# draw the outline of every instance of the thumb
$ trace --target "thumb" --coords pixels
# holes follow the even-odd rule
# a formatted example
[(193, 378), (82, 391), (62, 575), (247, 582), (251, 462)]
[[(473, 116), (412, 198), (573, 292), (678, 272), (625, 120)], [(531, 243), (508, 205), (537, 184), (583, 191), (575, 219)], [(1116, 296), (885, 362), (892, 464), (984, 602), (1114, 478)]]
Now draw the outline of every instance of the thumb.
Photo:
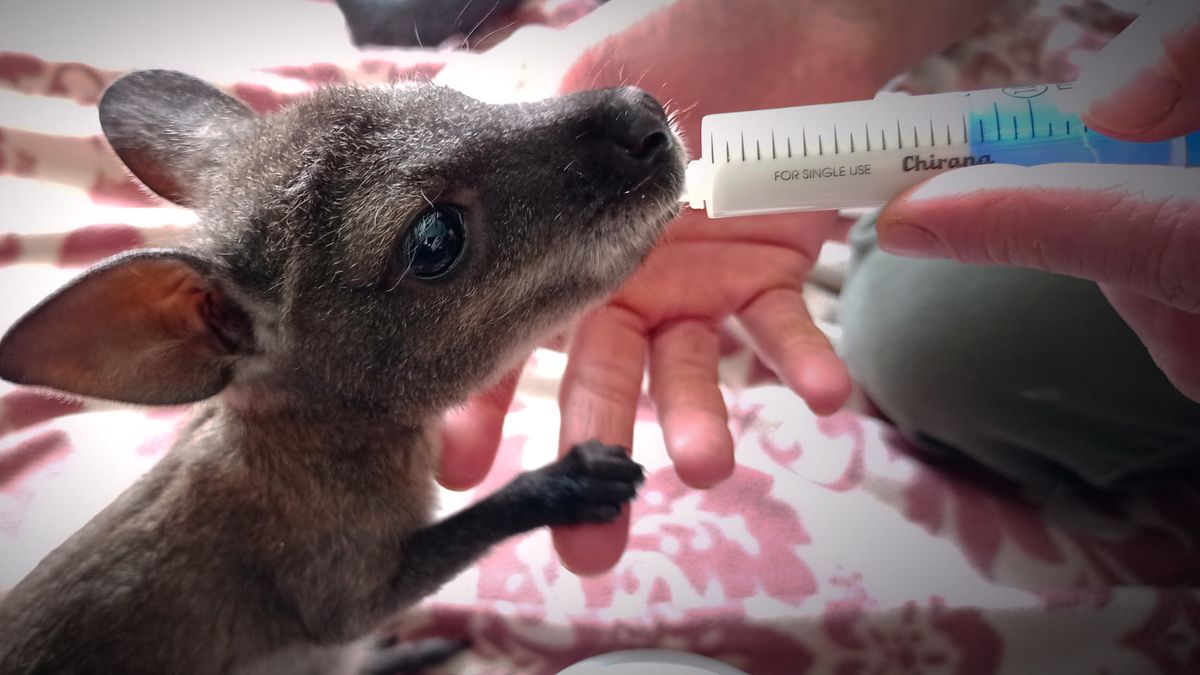
[(1075, 88), (1088, 104), (1083, 116), (1087, 123), (1103, 133), (1122, 140), (1159, 141), (1183, 135), (1200, 128), (1200, 24), (1200, 3), (1195, 0), (1157, 0), (1083, 67)]
[(1200, 171), (1171, 167), (1061, 164), (1030, 167), (983, 165), (964, 168), (938, 175), (896, 198), (880, 214), (877, 225), (880, 248), (903, 255), (946, 257), (969, 263), (1025, 266), (1120, 286), (1185, 312), (1200, 312), (1200, 195)]

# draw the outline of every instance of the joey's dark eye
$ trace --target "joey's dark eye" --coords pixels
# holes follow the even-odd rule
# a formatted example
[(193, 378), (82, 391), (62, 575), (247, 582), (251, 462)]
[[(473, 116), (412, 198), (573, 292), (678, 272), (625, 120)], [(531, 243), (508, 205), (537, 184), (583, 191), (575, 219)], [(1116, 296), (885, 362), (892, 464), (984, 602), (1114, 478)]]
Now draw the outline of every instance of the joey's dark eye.
[(465, 239), (463, 214), (456, 207), (442, 205), (429, 208), (419, 214), (412, 223), (401, 246), (401, 250), (407, 257), (407, 269), (414, 277), (424, 280), (431, 280), (442, 276), (452, 269), (464, 250)]

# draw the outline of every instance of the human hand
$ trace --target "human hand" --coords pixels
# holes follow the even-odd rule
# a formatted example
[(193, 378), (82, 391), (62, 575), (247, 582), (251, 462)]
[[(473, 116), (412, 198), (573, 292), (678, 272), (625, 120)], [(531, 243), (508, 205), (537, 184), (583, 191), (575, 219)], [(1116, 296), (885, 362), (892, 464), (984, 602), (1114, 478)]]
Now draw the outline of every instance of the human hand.
[[(733, 444), (717, 382), (717, 326), (730, 315), (742, 321), (762, 358), (819, 414), (838, 410), (850, 394), (849, 374), (806, 311), (799, 291), (836, 218), (830, 213), (710, 221), (700, 212), (689, 212), (678, 219), (635, 277), (606, 305), (585, 319), (576, 330), (561, 391), (561, 451), (588, 438), (629, 447), (644, 369), (649, 361), (650, 387), (667, 448), (681, 480), (694, 487), (709, 487), (733, 471)], [(671, 111), (685, 138), (696, 140), (703, 114), (867, 98), (892, 76), (952, 42), (981, 18), (980, 7), (923, 0), (922, 36), (893, 31), (907, 16), (890, 2), (831, 3), (824, 0), (748, 0), (737, 4), (713, 0), (658, 2), (665, 8), (590, 47), (570, 68), (559, 87), (563, 91), (630, 84), (649, 90)], [(451, 487), (468, 487), (481, 481), (490, 466), (516, 380), (515, 375), (472, 401), (447, 421), (440, 481)], [(555, 542), (565, 564), (577, 573), (598, 573), (614, 565), (624, 548), (628, 530), (627, 512), (615, 524), (556, 529)], [(614, 0), (598, 11), (616, 12), (643, 0)]]
[[(884, 208), (876, 224), (881, 248), (898, 254), (950, 258), (969, 263), (1019, 265), (1098, 281), (1108, 300), (1141, 339), (1160, 368), (1184, 395), (1200, 401), (1200, 169), (1090, 165), (1051, 165), (1028, 168), (994, 165), (965, 168), (945, 173), (911, 189)], [(1076, 87), (1091, 100), (1083, 118), (1092, 128), (1124, 141), (1160, 141), (1200, 129), (1200, 6), (1189, 0), (1159, 0), (1084, 67)]]

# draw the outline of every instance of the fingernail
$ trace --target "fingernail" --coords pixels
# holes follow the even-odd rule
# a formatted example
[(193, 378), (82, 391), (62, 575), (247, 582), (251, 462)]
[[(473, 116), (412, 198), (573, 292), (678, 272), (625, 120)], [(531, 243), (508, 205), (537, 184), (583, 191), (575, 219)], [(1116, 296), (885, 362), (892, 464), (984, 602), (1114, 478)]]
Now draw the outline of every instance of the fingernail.
[(1181, 99), (1181, 85), (1168, 65), (1164, 44), (1178, 34), (1182, 26), (1194, 12), (1191, 1), (1155, 3), (1153, 10), (1146, 11), (1085, 64), (1075, 86), (1076, 92), (1087, 104), (1087, 114), (1093, 124), (1112, 131), (1134, 134), (1151, 128), (1164, 119)]
[(1118, 88), (1110, 94), (1093, 101), (1088, 109), (1087, 114), (1095, 124), (1113, 131), (1133, 134), (1152, 128), (1168, 116), (1182, 98), (1182, 91), (1178, 82), (1153, 71), (1144, 71), (1132, 81)]
[(944, 248), (939, 240), (929, 231), (923, 227), (910, 223), (898, 222), (879, 230), (879, 247), (885, 251), (895, 254), (910, 257), (938, 257), (943, 254)]

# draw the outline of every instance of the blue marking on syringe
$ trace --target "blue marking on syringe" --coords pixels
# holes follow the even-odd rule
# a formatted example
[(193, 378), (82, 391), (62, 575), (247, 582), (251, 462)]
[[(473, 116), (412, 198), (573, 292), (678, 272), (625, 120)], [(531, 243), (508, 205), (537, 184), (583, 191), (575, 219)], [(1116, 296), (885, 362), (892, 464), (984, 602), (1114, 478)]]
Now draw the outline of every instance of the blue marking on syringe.
[[(970, 139), (971, 155), (985, 161), (1029, 166), (1061, 162), (1190, 166), (1200, 166), (1200, 131), (1181, 139), (1149, 143), (1118, 141), (1087, 127), (1077, 115), (1065, 114), (1049, 103), (1048, 97), (1034, 96), (1023, 100), (1027, 115), (1002, 115), (1000, 108), (993, 102), (984, 110), (971, 110)], [(1011, 125), (1000, 121), (1005, 117), (1010, 117)]]

